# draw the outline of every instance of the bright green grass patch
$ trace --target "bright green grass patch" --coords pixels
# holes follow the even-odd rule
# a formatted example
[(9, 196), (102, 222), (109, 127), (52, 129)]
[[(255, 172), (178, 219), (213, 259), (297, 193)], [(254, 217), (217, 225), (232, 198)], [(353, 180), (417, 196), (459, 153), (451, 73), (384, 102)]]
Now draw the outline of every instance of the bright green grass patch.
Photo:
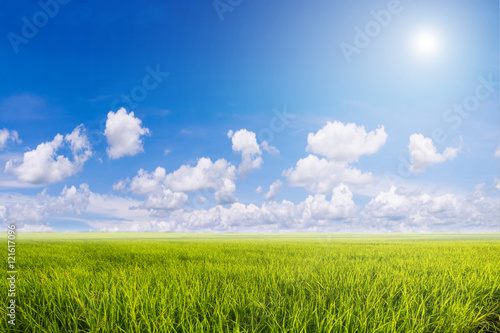
[[(307, 332), (500, 332), (500, 234), (484, 235), (332, 235), (310, 234), (258, 235), (180, 234), (83, 234), (20, 234), (17, 240), (17, 324), (15, 330), (7, 325), (6, 306), (1, 307), (0, 331), (6, 332)], [(7, 284), (4, 279), (2, 293), (6, 305), (7, 297)]]

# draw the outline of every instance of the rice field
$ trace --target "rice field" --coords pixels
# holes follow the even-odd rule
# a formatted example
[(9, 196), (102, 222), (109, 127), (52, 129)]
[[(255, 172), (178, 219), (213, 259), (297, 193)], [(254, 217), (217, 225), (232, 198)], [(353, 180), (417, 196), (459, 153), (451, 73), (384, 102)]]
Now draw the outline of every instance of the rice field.
[[(9, 325), (6, 306), (2, 306), (1, 332), (315, 332), (500, 332), (500, 234), (478, 235), (350, 235), (293, 234), (271, 235), (191, 234), (115, 234), (20, 234), (17, 239), (16, 326)], [(7, 305), (8, 282), (4, 278), (2, 294)]]

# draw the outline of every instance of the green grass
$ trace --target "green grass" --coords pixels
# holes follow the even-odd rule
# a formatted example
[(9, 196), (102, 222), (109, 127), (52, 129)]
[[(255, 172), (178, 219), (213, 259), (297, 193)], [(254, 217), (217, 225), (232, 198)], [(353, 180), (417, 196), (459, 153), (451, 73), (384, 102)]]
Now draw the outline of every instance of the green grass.
[[(17, 240), (17, 324), (14, 330), (7, 324), (6, 306), (1, 307), (0, 332), (309, 332), (500, 332), (500, 235), (332, 235), (308, 234), (256, 235), (177, 234), (20, 234)], [(7, 284), (4, 279), (2, 294), (7, 303)]]

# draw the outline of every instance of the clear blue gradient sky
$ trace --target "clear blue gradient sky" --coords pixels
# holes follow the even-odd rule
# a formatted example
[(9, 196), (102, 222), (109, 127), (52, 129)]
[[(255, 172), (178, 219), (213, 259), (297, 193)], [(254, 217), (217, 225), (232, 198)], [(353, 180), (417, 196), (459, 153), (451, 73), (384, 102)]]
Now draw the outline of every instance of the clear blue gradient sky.
[(499, 1), (274, 1), (84, 1), (70, 0), (12, 1), (0, 0), (0, 173), (0, 217), (3, 227), (12, 222), (25, 231), (233, 231), (278, 232), (285, 231), (454, 232), (499, 232)]

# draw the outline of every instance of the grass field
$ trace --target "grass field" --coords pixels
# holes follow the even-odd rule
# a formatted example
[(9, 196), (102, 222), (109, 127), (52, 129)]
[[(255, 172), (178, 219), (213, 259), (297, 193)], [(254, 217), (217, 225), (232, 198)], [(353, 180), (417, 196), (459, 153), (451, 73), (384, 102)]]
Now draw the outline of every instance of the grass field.
[[(500, 235), (331, 235), (309, 234), (261, 235), (171, 234), (111, 234), (20, 234), (16, 241), (17, 284), (16, 289), (17, 316), (15, 330), (8, 325), (6, 305), (1, 307), (2, 317), (0, 332), (309, 332), (500, 332)], [(7, 283), (3, 280), (4, 304), (7, 304)]]

